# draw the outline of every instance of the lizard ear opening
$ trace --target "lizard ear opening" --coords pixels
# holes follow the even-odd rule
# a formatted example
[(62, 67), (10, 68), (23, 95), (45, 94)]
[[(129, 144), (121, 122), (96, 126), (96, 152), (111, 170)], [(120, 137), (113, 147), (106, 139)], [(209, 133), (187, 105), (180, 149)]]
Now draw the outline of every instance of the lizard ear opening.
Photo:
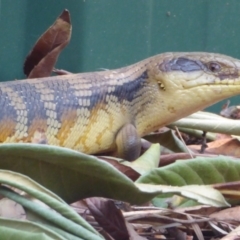
[(159, 78), (157, 81), (160, 91), (161, 90), (165, 91), (166, 89), (164, 84)]

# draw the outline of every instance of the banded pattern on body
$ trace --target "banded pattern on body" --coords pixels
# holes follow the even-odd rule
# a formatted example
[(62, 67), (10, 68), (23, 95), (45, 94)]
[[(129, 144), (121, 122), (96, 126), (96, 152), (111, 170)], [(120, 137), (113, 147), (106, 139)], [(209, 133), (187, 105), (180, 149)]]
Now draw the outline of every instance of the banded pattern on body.
[(170, 53), (160, 54), (129, 66), (115, 70), (52, 77), (0, 83), (0, 143), (11, 142), (30, 142), (52, 144), (66, 147), (92, 154), (113, 151), (117, 148), (126, 153), (131, 153), (133, 147), (138, 144), (140, 137), (170, 123), (215, 103), (223, 99), (240, 93), (240, 61), (236, 59), (223, 55), (211, 53), (196, 53)]
[(26, 142), (45, 143), (67, 147), (88, 153), (114, 148), (113, 140), (118, 130), (126, 123), (130, 122), (135, 124), (136, 111), (140, 111), (139, 102), (147, 100), (141, 96), (146, 86), (148, 76), (146, 71), (145, 64), (137, 68), (121, 69), (118, 71), (112, 71), (69, 75), (38, 79), (6, 82), (0, 84), (0, 104), (2, 111), (0, 117), (0, 142)]

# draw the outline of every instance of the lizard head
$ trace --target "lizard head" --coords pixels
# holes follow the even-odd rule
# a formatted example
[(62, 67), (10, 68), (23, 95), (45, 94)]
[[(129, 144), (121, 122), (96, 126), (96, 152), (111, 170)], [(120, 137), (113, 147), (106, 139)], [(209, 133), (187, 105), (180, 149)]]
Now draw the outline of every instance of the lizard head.
[(179, 83), (183, 85), (184, 88), (188, 88), (197, 87), (203, 85), (214, 86), (219, 85), (224, 85), (233, 84), (237, 81), (239, 81), (240, 73), (240, 61), (236, 59), (221, 54), (205, 53), (194, 52), (192, 53), (177, 53), (167, 57), (160, 63), (159, 68), (163, 73), (168, 74), (171, 79), (175, 78), (180, 79)]
[(158, 76), (159, 85), (163, 90), (171, 92), (172, 91), (181, 95), (194, 94), (196, 99), (198, 95), (206, 103), (204, 107), (211, 105), (216, 102), (228, 97), (231, 97), (240, 93), (240, 60), (235, 59), (221, 54), (193, 52), (194, 53), (180, 53), (166, 54), (165, 56), (158, 66), (160, 72)]
[(192, 52), (194, 53), (168, 53), (159, 55), (149, 61), (148, 72), (149, 79), (152, 84), (152, 92), (155, 93), (151, 95), (154, 102), (159, 103), (154, 112), (156, 113), (156, 118), (161, 119), (162, 126), (166, 124), (191, 114), (196, 111), (201, 110), (223, 99), (240, 94), (240, 60), (235, 59), (221, 54)]

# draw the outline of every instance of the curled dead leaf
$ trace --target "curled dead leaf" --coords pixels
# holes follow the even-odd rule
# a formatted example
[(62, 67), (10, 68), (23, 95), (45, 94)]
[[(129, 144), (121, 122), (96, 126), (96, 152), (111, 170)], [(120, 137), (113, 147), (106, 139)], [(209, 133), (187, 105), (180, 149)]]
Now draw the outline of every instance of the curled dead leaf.
[(72, 28), (71, 24), (70, 15), (68, 10), (64, 10), (60, 16), (56, 20), (53, 25), (49, 28), (47, 30), (37, 41), (35, 45), (32, 50), (27, 57), (24, 64), (24, 72), (28, 78), (33, 78), (46, 77), (50, 76), (51, 73), (57, 60), (59, 55), (63, 49), (68, 43), (70, 41)]
[[(240, 157), (240, 142), (239, 140), (235, 138), (230, 138), (232, 139), (225, 138), (227, 139), (221, 139), (208, 143), (207, 142), (207, 147), (204, 152), (204, 153), (209, 154), (224, 155), (229, 156)], [(201, 146), (197, 145), (189, 145), (191, 146), (187, 146), (192, 150), (196, 150), (199, 151), (199, 150)]]

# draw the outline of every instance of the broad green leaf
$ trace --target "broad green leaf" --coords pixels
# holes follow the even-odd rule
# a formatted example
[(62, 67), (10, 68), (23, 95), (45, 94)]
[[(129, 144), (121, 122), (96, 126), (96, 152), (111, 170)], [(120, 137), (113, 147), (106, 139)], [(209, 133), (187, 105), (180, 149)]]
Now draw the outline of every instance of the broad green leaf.
[(227, 119), (217, 114), (203, 111), (199, 111), (197, 112), (192, 114), (185, 118), (200, 119), (205, 119), (220, 120), (227, 120)]
[(139, 173), (142, 174), (149, 172), (149, 171), (158, 167), (160, 158), (160, 145), (158, 144), (153, 144), (145, 153), (136, 160), (132, 162), (126, 161), (120, 162), (123, 164), (130, 167)]
[(52, 223), (51, 223), (47, 220), (38, 215), (30, 210), (26, 208), (25, 209), (26, 219), (31, 222), (34, 222), (51, 230), (54, 232), (55, 232), (69, 240), (79, 240), (79, 237), (77, 237), (70, 233), (65, 231), (60, 228), (56, 227), (57, 226)]
[(208, 119), (199, 119), (189, 118), (185, 118), (177, 121), (169, 125), (171, 127), (175, 126), (180, 127), (186, 128), (197, 129), (208, 132), (212, 132), (228, 134), (235, 135), (240, 135), (240, 121), (236, 121), (236, 120), (222, 118), (217, 120), (212, 118)]
[(140, 177), (137, 182), (141, 183), (160, 184), (176, 186), (193, 185), (207, 185), (217, 183), (236, 181), (240, 181), (240, 162), (232, 158), (223, 156), (221, 156), (214, 158), (207, 158), (199, 157), (192, 160), (187, 160), (183, 161), (179, 160), (172, 164), (161, 168), (155, 169), (148, 173)]
[[(238, 181), (240, 180), (240, 162), (229, 157), (220, 156), (215, 158), (204, 158), (200, 157), (193, 160), (188, 160), (184, 161), (180, 160), (168, 166), (152, 170), (152, 171), (140, 177), (137, 181), (139, 183), (157, 184), (161, 184), (175, 186), (199, 185), (208, 185), (216, 183), (221, 183), (225, 182)], [(153, 201), (161, 204), (157, 206), (165, 206), (164, 202), (169, 196), (160, 195)], [(208, 196), (213, 200), (214, 193), (206, 195), (206, 191), (202, 190), (203, 193), (208, 197)], [(196, 200), (197, 196), (190, 198)], [(204, 202), (211, 205), (211, 201), (207, 202), (209, 203)], [(203, 202), (203, 201), (198, 199), (198, 202)], [(218, 199), (221, 200), (221, 198)]]
[(240, 139), (238, 135), (240, 135), (240, 121), (225, 118), (219, 115), (212, 113), (201, 111), (199, 111), (185, 118), (179, 120), (169, 125), (169, 127), (173, 129), (177, 126), (180, 132), (181, 131), (198, 137), (202, 135), (202, 131), (206, 131), (207, 133), (207, 139), (211, 140), (215, 140), (216, 138), (215, 133), (223, 133), (227, 134), (232, 135), (236, 138)]
[(17, 240), (21, 239), (28, 240), (36, 239), (37, 240), (67, 240), (67, 239), (47, 228), (38, 224), (27, 221), (15, 220), (8, 219), (0, 217), (0, 233), (1, 239), (5, 240), (6, 239)]
[(74, 222), (79, 224), (85, 228), (95, 233), (97, 233), (96, 232), (93, 227), (89, 224), (83, 219), (70, 207), (63, 200), (53, 193), (28, 177), (24, 175), (14, 172), (4, 170), (0, 170), (0, 183), (6, 184), (15, 188), (17, 188), (24, 191), (33, 197), (41, 201), (56, 211), (70, 220), (74, 221)]
[[(80, 238), (73, 235), (68, 232), (61, 230), (63, 229), (58, 228), (53, 225), (46, 224), (46, 225), (43, 224), (44, 227), (46, 227), (54, 232), (58, 234), (66, 239), (71, 240), (77, 240), (86, 239), (84, 238)], [(89, 240), (92, 240), (92, 238), (89, 238)]]
[(31, 201), (21, 196), (2, 187), (0, 187), (0, 194), (11, 199), (11, 200), (15, 201), (38, 215), (59, 227), (63, 230), (64, 230), (74, 235), (83, 239), (91, 239), (102, 240), (103, 238), (99, 235), (88, 230), (80, 225), (75, 223), (64, 217), (59, 214), (49, 210), (48, 208), (37, 203)]
[(155, 194), (141, 193), (139, 190), (130, 179), (117, 170), (110, 164), (95, 157), (80, 153), (70, 149), (47, 145), (33, 144), (22, 144), (0, 144), (0, 169), (4, 169), (14, 171), (26, 175), (52, 191), (68, 202), (73, 202), (88, 197), (99, 196), (121, 200), (137, 204), (141, 204), (150, 200)]
[(31, 195), (37, 197), (33, 194), (36, 192), (48, 195), (49, 197), (54, 198), (59, 201), (63, 203), (65, 202), (55, 194), (42, 186), (28, 177), (24, 175), (14, 172), (0, 169), (0, 183), (7, 184), (22, 190), (30, 194)]
[[(16, 171), (29, 176), (44, 186), (57, 194), (65, 200), (69, 202), (73, 202), (79, 199), (94, 196), (98, 196), (121, 200), (136, 204), (141, 204), (150, 200), (162, 192), (161, 187), (160, 189), (148, 188), (152, 191), (140, 188), (136, 185), (128, 178), (105, 161), (100, 160), (95, 157), (80, 153), (69, 149), (46, 145), (26, 144), (2, 144), (0, 147), (0, 168)], [(220, 206), (227, 206), (223, 201)], [(195, 195), (191, 197), (195, 200)], [(153, 169), (150, 174), (154, 171)]]
[(213, 206), (230, 206), (226, 201), (219, 191), (216, 190), (209, 186), (205, 186), (193, 185), (178, 187), (171, 186), (157, 185), (144, 184), (138, 183), (140, 184), (135, 184), (143, 191), (147, 191), (151, 192), (156, 191), (162, 191), (160, 192), (164, 194), (164, 193), (168, 194), (169, 193), (173, 194), (177, 194), (187, 198), (194, 199), (201, 203), (206, 204)]

